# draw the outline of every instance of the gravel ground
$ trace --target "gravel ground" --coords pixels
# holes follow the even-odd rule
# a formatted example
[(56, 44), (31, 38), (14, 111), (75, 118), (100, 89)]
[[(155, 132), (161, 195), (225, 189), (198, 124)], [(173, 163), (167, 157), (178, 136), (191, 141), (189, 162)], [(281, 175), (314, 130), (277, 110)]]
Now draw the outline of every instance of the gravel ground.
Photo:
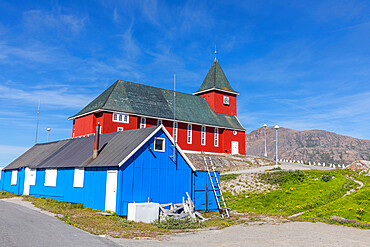
[(370, 230), (364, 230), (342, 226), (332, 225), (321, 223), (299, 222), (290, 222), (281, 224), (263, 224), (243, 225), (233, 226), (220, 230), (199, 231), (194, 233), (185, 233), (172, 236), (166, 241), (142, 240), (114, 239), (110, 238), (114, 242), (123, 246), (162, 246), (167, 247), (174, 246), (178, 247), (193, 246), (241, 246), (284, 246), (288, 247), (305, 246), (354, 246), (358, 247), (363, 246), (369, 246), (370, 242)]

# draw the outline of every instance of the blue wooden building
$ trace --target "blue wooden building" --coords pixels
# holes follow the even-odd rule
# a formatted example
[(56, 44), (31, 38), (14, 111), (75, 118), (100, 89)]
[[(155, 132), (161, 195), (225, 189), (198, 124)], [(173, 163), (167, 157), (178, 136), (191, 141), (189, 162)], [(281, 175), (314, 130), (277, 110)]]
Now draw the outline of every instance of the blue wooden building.
[[(0, 190), (8, 191), (19, 195), (23, 194), (38, 197), (44, 197), (72, 203), (81, 203), (85, 206), (101, 210), (108, 210), (116, 212), (120, 215), (127, 215), (128, 203), (138, 202), (180, 203), (187, 192), (190, 194), (198, 211), (215, 210), (217, 206), (207, 172), (195, 168), (191, 162), (177, 145), (175, 152), (172, 137), (162, 125), (157, 127), (130, 130), (94, 136), (82, 138), (76, 138), (35, 145), (11, 163), (1, 171), (0, 184)], [(94, 143), (96, 145), (97, 157), (93, 156)]]

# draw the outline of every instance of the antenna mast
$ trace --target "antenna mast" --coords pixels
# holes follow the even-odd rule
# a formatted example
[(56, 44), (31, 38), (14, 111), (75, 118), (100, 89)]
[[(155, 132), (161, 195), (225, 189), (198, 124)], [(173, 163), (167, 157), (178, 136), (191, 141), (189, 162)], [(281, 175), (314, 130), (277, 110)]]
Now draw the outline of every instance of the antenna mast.
[(38, 102), (37, 118), (36, 135), (35, 142), (37, 145), (38, 131), (39, 120), (39, 116), (40, 102), (40, 98)]
[(174, 111), (173, 109), (174, 115), (174, 122), (173, 126), (174, 130), (173, 129), (174, 136), (173, 134), (174, 139), (174, 143), (173, 156), (173, 161), (176, 162), (176, 141), (178, 133), (177, 132), (176, 115), (176, 76), (174, 73), (174, 92), (173, 90), (174, 94)]

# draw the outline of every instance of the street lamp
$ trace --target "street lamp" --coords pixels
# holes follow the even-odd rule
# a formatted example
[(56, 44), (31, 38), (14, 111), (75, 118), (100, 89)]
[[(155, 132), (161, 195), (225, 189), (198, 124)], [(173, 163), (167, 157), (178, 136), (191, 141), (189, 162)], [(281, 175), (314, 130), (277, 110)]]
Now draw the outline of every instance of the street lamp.
[(49, 134), (51, 130), (51, 128), (47, 128), (47, 143), (49, 140)]
[(274, 127), (276, 131), (276, 168), (278, 165), (278, 131), (279, 127), (280, 126), (276, 125)]
[(265, 124), (262, 126), (264, 127), (265, 135), (265, 147), (264, 156), (267, 157), (267, 146), (266, 139), (266, 135), (267, 129), (266, 131), (267, 125)]

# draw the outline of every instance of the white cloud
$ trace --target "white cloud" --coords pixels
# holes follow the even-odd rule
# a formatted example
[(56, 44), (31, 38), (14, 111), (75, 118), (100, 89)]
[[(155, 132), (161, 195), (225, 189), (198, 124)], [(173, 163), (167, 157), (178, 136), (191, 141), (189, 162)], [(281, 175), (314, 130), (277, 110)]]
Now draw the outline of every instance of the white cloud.
[(35, 103), (41, 100), (41, 104), (45, 107), (56, 106), (65, 108), (78, 109), (87, 104), (92, 98), (84, 95), (71, 93), (67, 90), (62, 88), (53, 90), (26, 90), (14, 88), (2, 85), (0, 85), (0, 91), (2, 92), (0, 95), (0, 99), (9, 100), (19, 104), (31, 103)]
[(23, 18), (25, 22), (26, 26), (32, 30), (41, 30), (47, 28), (58, 29), (62, 31), (68, 31), (74, 34), (78, 34), (80, 32), (84, 29), (87, 18), (85, 17), (80, 17), (76, 15), (70, 14), (54, 13), (48, 12), (41, 10), (31, 10), (23, 13)]

